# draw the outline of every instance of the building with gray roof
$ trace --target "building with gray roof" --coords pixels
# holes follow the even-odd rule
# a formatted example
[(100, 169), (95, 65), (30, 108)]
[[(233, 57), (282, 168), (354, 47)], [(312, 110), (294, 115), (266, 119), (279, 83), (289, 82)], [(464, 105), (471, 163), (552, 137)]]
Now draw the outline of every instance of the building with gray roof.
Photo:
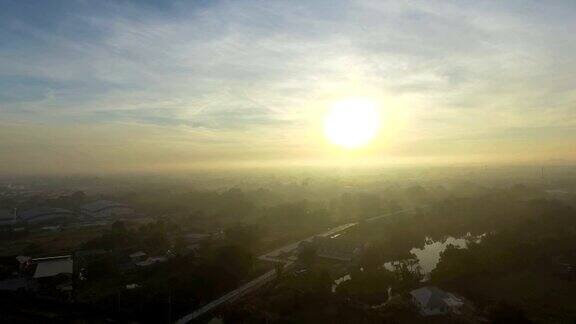
[(459, 313), (459, 308), (464, 305), (464, 300), (451, 293), (446, 292), (434, 286), (428, 286), (417, 289), (411, 291), (410, 294), (414, 303), (418, 308), (420, 313), (424, 316), (437, 315), (442, 315), (452, 313)]
[(132, 214), (133, 210), (127, 206), (123, 204), (107, 200), (98, 200), (81, 206), (81, 215), (86, 216), (100, 218), (110, 217), (117, 216), (124, 216)]
[(69, 210), (61, 208), (43, 207), (38, 207), (19, 212), (17, 214), (17, 219), (25, 222), (29, 224), (54, 223), (53, 222), (70, 220), (76, 217), (75, 213)]

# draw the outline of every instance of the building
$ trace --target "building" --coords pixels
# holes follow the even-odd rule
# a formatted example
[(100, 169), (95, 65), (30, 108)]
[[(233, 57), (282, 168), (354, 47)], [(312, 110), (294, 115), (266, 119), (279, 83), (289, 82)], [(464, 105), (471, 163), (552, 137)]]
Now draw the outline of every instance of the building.
[(31, 261), (36, 266), (32, 277), (37, 285), (38, 289), (38, 294), (46, 297), (62, 299), (69, 299), (73, 290), (73, 284), (74, 262), (72, 256), (68, 255), (60, 256), (32, 259)]
[(161, 263), (168, 261), (168, 258), (164, 256), (151, 256), (153, 257), (149, 257), (145, 260), (144, 261), (136, 262), (135, 265), (139, 267), (145, 267)]
[(84, 216), (99, 218), (103, 218), (119, 216), (125, 216), (133, 214), (133, 210), (125, 205), (116, 202), (105, 200), (99, 200), (94, 202), (81, 206), (81, 215)]
[(211, 234), (197, 233), (188, 233), (181, 236), (182, 241), (185, 245), (185, 249), (183, 253), (188, 254), (192, 254), (196, 255), (199, 251), (202, 243), (203, 242), (213, 239)]
[(456, 314), (460, 314), (460, 308), (465, 305), (463, 298), (458, 297), (455, 295), (444, 291), (434, 286), (429, 286), (413, 290), (410, 292), (413, 302), (419, 310), (420, 314), (424, 316), (439, 315), (443, 315), (452, 313)]
[(182, 239), (188, 244), (198, 244), (203, 241), (209, 240), (211, 238), (211, 234), (197, 233), (189, 233), (182, 235)]
[(36, 268), (34, 272), (33, 278), (37, 279), (42, 278), (47, 278), (56, 276), (61, 275), (72, 275), (73, 271), (73, 259), (69, 254), (64, 256), (59, 256), (42, 258), (32, 259), (32, 263), (36, 264)]
[(72, 211), (60, 208), (44, 207), (40, 207), (36, 208), (30, 209), (17, 213), (17, 219), (31, 225), (51, 223), (56, 223), (65, 222), (75, 218), (75, 214)]
[(316, 250), (316, 256), (339, 261), (350, 262), (358, 258), (364, 249), (364, 244), (347, 240), (327, 237), (319, 237), (314, 238), (312, 243)]
[(141, 251), (139, 251), (129, 255), (129, 258), (134, 262), (140, 262), (145, 261), (148, 257), (148, 256), (145, 252)]
[(141, 251), (140, 251), (133, 253), (128, 256), (134, 265), (138, 267), (145, 267), (159, 263), (165, 262), (169, 259), (168, 258), (164, 256), (148, 256), (145, 252)]

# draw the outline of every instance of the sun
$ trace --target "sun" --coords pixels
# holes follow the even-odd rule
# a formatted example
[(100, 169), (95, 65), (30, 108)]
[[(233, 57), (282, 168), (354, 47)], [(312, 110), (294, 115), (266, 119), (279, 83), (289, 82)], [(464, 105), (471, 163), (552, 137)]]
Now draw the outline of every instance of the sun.
[(380, 126), (380, 116), (377, 105), (374, 101), (364, 98), (355, 98), (339, 101), (332, 105), (325, 120), (324, 129), (325, 134), (328, 140), (332, 143), (348, 149), (358, 148), (364, 146), (374, 139), (378, 133)]

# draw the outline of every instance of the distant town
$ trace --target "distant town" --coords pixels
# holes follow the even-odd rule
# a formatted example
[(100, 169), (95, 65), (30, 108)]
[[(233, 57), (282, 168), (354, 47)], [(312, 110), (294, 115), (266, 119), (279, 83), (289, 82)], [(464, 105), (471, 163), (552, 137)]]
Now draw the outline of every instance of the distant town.
[[(201, 176), (183, 178), (146, 176), (3, 179), (0, 188), (1, 235), (0, 256), (0, 314), (10, 322), (24, 323), (64, 321), (168, 323), (223, 322), (227, 323), (279, 321), (306, 322), (352, 322), (359, 318), (366, 322), (483, 323), (499, 317), (525, 321), (564, 320), (574, 308), (569, 296), (576, 279), (573, 238), (576, 177), (572, 168), (556, 167), (543, 179), (540, 168), (478, 168), (450, 169), (408, 169), (392, 172), (313, 176), (298, 174), (241, 174), (228, 178)], [(541, 302), (547, 288), (553, 286), (567, 294), (551, 303)], [(544, 287), (541, 281), (523, 281), (533, 277), (548, 278)], [(523, 284), (521, 289), (512, 287), (516, 279)], [(563, 312), (543, 311), (556, 306)]]

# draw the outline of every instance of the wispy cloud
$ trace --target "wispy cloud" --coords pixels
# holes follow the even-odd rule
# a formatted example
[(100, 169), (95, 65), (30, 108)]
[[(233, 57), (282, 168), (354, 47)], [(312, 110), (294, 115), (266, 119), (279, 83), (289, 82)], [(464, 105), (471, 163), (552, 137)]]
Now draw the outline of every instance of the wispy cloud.
[[(406, 2), (366, 0), (344, 1), (321, 0), (304, 2), (239, 0), (235, 1), (97, 1), (44, 2), (8, 1), (0, 17), (0, 115), (5, 123), (59, 127), (122, 125), (183, 129), (197, 144), (206, 143), (205, 150), (210, 151), (210, 136), (220, 137), (231, 145), (250, 143), (263, 151), (297, 147), (295, 138), (300, 138), (301, 151), (312, 151), (309, 127), (319, 127), (311, 121), (328, 102), (341, 97), (370, 94), (406, 103), (387, 107), (393, 110), (402, 110), (409, 119), (397, 135), (396, 143), (434, 142), (449, 151), (451, 142), (470, 134), (488, 139), (511, 131), (517, 134), (542, 134), (542, 138), (561, 136), (549, 130), (554, 126), (572, 129), (576, 127), (576, 42), (570, 32), (576, 29), (576, 5), (569, 1), (529, 2), (508, 1)], [(7, 143), (22, 135), (14, 131)], [(169, 146), (171, 138), (161, 138)], [(535, 136), (525, 135), (528, 142)]]

